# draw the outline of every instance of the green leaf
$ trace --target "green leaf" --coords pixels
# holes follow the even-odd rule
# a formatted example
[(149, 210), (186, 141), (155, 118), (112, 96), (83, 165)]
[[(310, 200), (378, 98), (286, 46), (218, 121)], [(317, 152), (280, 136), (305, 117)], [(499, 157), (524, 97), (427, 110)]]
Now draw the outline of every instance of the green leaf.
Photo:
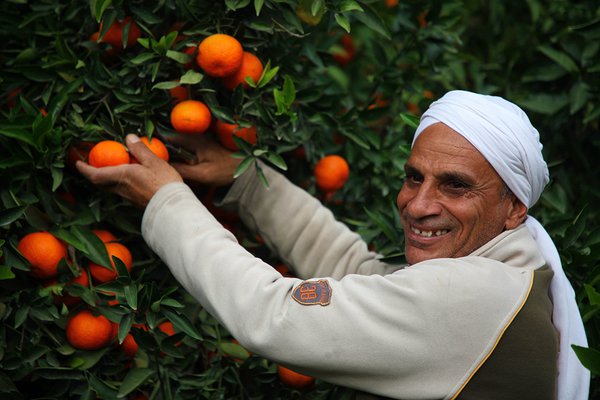
[(550, 47), (546, 45), (542, 45), (538, 47), (538, 50), (554, 61), (565, 69), (566, 71), (574, 73), (578, 72), (579, 69), (577, 65), (570, 56), (565, 53), (561, 52)]
[(402, 121), (415, 130), (418, 126), (420, 121), (420, 117), (417, 116), (412, 114), (400, 113), (400, 117)]
[(284, 159), (278, 154), (276, 153), (268, 152), (264, 154), (264, 158), (271, 163), (277, 167), (284, 171), (287, 171), (287, 164), (286, 164)]
[(16, 206), (18, 207), (7, 208), (1, 211), (0, 212), (0, 226), (6, 226), (17, 220), (22, 217), (26, 210), (28, 206)]
[(391, 39), (391, 33), (386, 25), (385, 21), (377, 13), (372, 7), (365, 5), (364, 12), (358, 13), (353, 14), (356, 18), (369, 28), (385, 37), (387, 39)]
[(264, 4), (264, 0), (254, 0), (254, 4), (256, 15), (259, 16), (262, 8)]
[(200, 333), (188, 319), (185, 315), (177, 313), (168, 309), (162, 309), (163, 314), (171, 321), (176, 329), (185, 333), (189, 336), (197, 340), (202, 340), (202, 337)]
[(87, 370), (91, 368), (96, 365), (109, 350), (109, 348), (105, 348), (100, 350), (94, 351), (86, 351), (75, 353), (79, 355), (72, 360), (72, 366), (80, 370)]
[[(88, 229), (77, 226), (72, 226), (68, 232), (64, 231), (57, 231), (57, 236), (71, 244), (86, 255), (92, 262), (103, 266), (112, 268), (111, 264), (105, 244), (94, 234)], [(73, 238), (78, 241), (70, 240)], [(73, 236), (67, 234), (69, 233)]]
[(0, 265), (0, 280), (5, 280), (14, 279), (16, 276), (12, 271), (11, 267), (4, 265)]
[(353, 11), (359, 11), (364, 12), (363, 8), (359, 5), (357, 1), (353, 0), (343, 0), (339, 7), (340, 12)]
[(119, 398), (123, 398), (148, 380), (154, 373), (153, 369), (145, 368), (132, 368), (127, 374), (120, 385), (117, 397)]
[(595, 375), (600, 375), (600, 351), (595, 349), (582, 347), (583, 346), (571, 345), (582, 365), (589, 370)]
[(143, 64), (148, 62), (156, 57), (156, 55), (152, 53), (141, 53), (129, 61), (133, 64), (138, 65)]
[(138, 293), (137, 286), (135, 285), (126, 285), (124, 288), (124, 292), (127, 303), (133, 310), (137, 310)]
[(32, 146), (38, 149), (38, 144), (35, 142), (31, 131), (27, 131), (22, 129), (12, 129), (0, 129), (0, 136), (3, 136), (19, 140)]
[(52, 182), (52, 191), (54, 192), (61, 185), (63, 177), (63, 173), (64, 169), (62, 168), (51, 167)]
[(180, 81), (181, 84), (187, 84), (192, 85), (197, 84), (201, 82), (204, 76), (202, 74), (192, 70), (188, 70), (185, 74), (181, 76)]
[(103, 15), (106, 9), (112, 4), (112, 0), (93, 0), (92, 3), (92, 14), (95, 18), (98, 23), (102, 20)]
[(250, 357), (250, 353), (242, 346), (236, 343), (232, 342), (219, 342), (219, 346), (222, 352), (231, 357), (235, 359), (241, 360), (245, 360)]
[(275, 77), (279, 70), (279, 67), (277, 66), (273, 68), (270, 67), (270, 60), (269, 60), (266, 65), (257, 85), (260, 89), (261, 88), (265, 86)]
[(152, 90), (158, 89), (161, 90), (166, 90), (174, 88), (180, 86), (180, 84), (176, 81), (166, 81), (164, 82), (160, 82), (152, 86)]
[(28, 315), (31, 308), (27, 305), (23, 305), (18, 309), (17, 310), (15, 314), (15, 323), (14, 328), (16, 329), (20, 327), (25, 321), (26, 320)]
[(584, 284), (585, 291), (590, 302), (590, 304), (595, 306), (600, 305), (600, 293), (598, 293), (594, 287), (588, 284)]
[(350, 33), (351, 27), (350, 28), (350, 23), (347, 17), (346, 18), (343, 14), (337, 13), (334, 14), (335, 19), (339, 26), (343, 28), (347, 33)]

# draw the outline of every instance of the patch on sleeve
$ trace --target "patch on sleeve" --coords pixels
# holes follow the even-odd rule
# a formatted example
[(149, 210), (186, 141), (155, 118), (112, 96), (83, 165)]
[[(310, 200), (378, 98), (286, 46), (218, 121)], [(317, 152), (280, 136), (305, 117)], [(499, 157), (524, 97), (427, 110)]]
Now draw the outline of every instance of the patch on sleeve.
[(303, 305), (317, 305), (326, 306), (330, 304), (332, 290), (327, 280), (320, 280), (316, 281), (307, 281), (303, 282), (292, 291), (292, 298), (300, 304)]

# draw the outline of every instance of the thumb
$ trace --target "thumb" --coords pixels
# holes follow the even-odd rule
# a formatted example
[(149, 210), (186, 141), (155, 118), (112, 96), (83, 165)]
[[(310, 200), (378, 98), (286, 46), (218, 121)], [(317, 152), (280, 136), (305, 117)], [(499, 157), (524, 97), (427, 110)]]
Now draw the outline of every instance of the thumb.
[(126, 144), (128, 148), (131, 155), (142, 165), (154, 162), (158, 158), (140, 139), (137, 135), (133, 134), (128, 134), (126, 137)]

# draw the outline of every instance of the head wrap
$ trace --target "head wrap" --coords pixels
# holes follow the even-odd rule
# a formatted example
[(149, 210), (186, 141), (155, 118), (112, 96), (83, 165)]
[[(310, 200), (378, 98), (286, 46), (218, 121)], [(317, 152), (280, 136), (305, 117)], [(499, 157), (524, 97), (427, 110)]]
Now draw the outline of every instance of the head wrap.
[[(529, 208), (536, 203), (549, 179), (548, 169), (544, 160), (538, 131), (533, 127), (524, 111), (514, 104), (500, 97), (485, 95), (459, 90), (449, 92), (437, 101), (433, 102), (427, 111), (423, 114), (413, 139), (413, 145), (419, 135), (430, 125), (440, 122), (451, 128), (471, 143), (491, 165), (519, 200)], [(525, 223), (536, 242), (544, 258), (554, 273), (550, 288), (553, 304), (553, 322), (560, 335), (557, 388), (558, 399), (587, 400), (590, 381), (590, 372), (580, 363), (571, 347), (573, 343), (587, 348), (587, 341), (583, 324), (575, 299), (575, 293), (563, 270), (558, 252), (548, 233), (534, 217), (528, 216)]]

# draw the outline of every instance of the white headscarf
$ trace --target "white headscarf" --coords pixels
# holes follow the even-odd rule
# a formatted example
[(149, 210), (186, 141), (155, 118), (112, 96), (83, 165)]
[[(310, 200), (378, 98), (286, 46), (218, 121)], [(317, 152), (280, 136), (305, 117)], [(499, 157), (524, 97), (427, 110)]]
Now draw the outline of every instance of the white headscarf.
[[(433, 102), (427, 111), (423, 114), (413, 139), (413, 143), (423, 130), (432, 124), (442, 122), (468, 140), (484, 157), (492, 166), (515, 195), (520, 200), (529, 208), (536, 203), (549, 179), (548, 169), (543, 157), (538, 131), (533, 127), (525, 113), (516, 105), (500, 97), (485, 95), (459, 90), (449, 92), (437, 101)], [(588, 400), (590, 373), (580, 362), (571, 347), (572, 344), (587, 347), (587, 340), (582, 320), (575, 299), (575, 293), (563, 270), (558, 252), (548, 233), (534, 217), (528, 216), (525, 223), (537, 243), (542, 254), (554, 273), (550, 288), (553, 304), (553, 322), (560, 335), (560, 349), (558, 363), (557, 394), (559, 400)]]

